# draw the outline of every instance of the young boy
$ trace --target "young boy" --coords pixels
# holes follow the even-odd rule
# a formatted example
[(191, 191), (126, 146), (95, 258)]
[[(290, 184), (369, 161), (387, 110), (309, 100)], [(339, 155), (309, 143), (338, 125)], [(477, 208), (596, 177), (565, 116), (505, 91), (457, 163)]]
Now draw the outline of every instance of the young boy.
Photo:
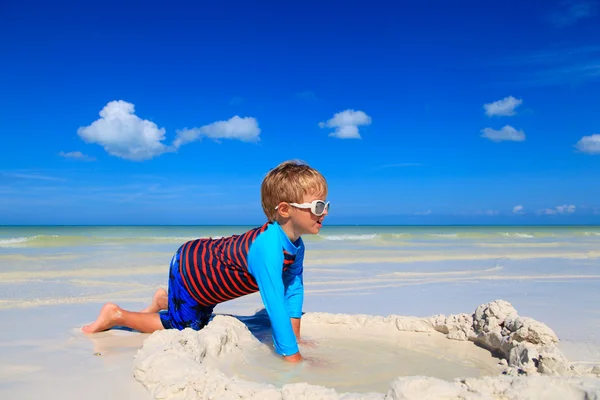
[(168, 293), (162, 288), (157, 291), (150, 306), (141, 312), (127, 311), (112, 303), (106, 303), (95, 322), (82, 328), (83, 333), (93, 333), (109, 329), (115, 326), (124, 326), (146, 333), (164, 329), (201, 329), (207, 324), (216, 304), (259, 291), (272, 325), (275, 350), (288, 361), (297, 362), (303, 360), (298, 348), (303, 300), (303, 269), (304, 247), (301, 234), (316, 234), (320, 231), (324, 217), (328, 214), (329, 202), (325, 202), (328, 187), (325, 178), (316, 170), (301, 162), (287, 161), (270, 171), (264, 179), (261, 188), (261, 200), (268, 222), (261, 227), (252, 229), (243, 234), (217, 239), (198, 239), (183, 244), (171, 259)]

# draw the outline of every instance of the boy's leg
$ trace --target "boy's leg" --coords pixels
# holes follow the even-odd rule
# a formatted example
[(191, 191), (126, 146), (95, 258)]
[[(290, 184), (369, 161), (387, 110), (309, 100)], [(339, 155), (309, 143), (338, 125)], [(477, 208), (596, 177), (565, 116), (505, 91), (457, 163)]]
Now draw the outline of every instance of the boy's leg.
[(168, 294), (166, 290), (160, 287), (155, 293), (153, 297), (152, 302), (148, 307), (141, 311), (143, 313), (157, 313), (162, 310), (166, 310), (168, 306)]
[(179, 268), (180, 256), (180, 252), (177, 252), (171, 262), (168, 292), (168, 304), (167, 311), (159, 314), (161, 323), (165, 329), (175, 329), (182, 330), (186, 328), (190, 328), (196, 330), (203, 328), (209, 321), (213, 311), (214, 305), (206, 306), (199, 304), (186, 290)]
[(160, 317), (158, 313), (145, 313), (133, 312), (125, 310), (112, 303), (106, 303), (103, 307), (97, 319), (92, 324), (84, 326), (82, 330), (85, 334), (100, 332), (111, 328), (115, 326), (124, 326), (145, 333), (150, 333), (164, 329)]

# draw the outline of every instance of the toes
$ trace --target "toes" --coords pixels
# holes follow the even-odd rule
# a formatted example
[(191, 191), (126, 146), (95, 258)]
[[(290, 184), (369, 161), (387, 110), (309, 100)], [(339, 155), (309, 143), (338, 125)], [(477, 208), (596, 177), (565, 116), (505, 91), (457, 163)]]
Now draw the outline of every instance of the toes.
[(91, 325), (86, 325), (81, 328), (81, 331), (86, 334), (91, 333), (92, 333), (92, 330)]

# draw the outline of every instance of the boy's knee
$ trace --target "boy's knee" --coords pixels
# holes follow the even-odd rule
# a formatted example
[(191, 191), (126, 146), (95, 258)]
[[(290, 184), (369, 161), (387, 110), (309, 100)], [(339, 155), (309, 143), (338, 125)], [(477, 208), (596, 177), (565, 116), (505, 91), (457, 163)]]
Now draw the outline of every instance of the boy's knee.
[(102, 309), (102, 313), (104, 313), (108, 314), (111, 318), (112, 319), (117, 319), (121, 317), (122, 315), (122, 311), (123, 311), (120, 307), (113, 303), (108, 302), (104, 305)]

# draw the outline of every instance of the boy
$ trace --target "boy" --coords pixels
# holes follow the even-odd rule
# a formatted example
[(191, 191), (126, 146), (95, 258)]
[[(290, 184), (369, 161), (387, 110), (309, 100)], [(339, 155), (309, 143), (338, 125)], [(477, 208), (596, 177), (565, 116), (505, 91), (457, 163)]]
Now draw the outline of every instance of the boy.
[(146, 333), (164, 329), (201, 329), (207, 324), (216, 304), (259, 291), (272, 325), (275, 350), (288, 361), (297, 362), (303, 360), (298, 348), (303, 300), (303, 269), (304, 247), (301, 234), (316, 234), (320, 231), (324, 217), (328, 214), (329, 202), (325, 201), (327, 194), (327, 184), (325, 178), (316, 170), (303, 163), (292, 161), (286, 161), (270, 171), (261, 184), (261, 200), (268, 222), (261, 227), (252, 229), (243, 234), (217, 239), (198, 239), (183, 244), (171, 259), (168, 293), (162, 288), (157, 291), (150, 306), (141, 312), (127, 311), (112, 303), (105, 303), (96, 321), (82, 328), (83, 333), (92, 333), (106, 330), (118, 325), (128, 327)]

